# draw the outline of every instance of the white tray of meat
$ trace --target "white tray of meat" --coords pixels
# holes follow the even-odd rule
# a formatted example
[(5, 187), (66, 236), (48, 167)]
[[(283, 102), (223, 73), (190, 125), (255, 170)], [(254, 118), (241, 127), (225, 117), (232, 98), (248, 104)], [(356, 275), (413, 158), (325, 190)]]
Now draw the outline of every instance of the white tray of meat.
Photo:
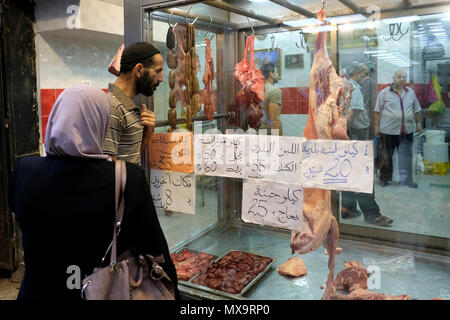
[(228, 298), (241, 298), (271, 267), (274, 261), (273, 258), (257, 255), (242, 251), (232, 250), (213, 263), (203, 272), (198, 275), (190, 281), (190, 285), (195, 288)]
[(177, 273), (177, 277), (180, 283), (183, 283), (188, 281), (196, 275), (203, 271), (205, 271), (212, 261), (217, 259), (219, 257), (207, 253), (194, 250), (185, 247), (180, 249), (175, 252), (171, 253), (171, 258), (175, 266)]

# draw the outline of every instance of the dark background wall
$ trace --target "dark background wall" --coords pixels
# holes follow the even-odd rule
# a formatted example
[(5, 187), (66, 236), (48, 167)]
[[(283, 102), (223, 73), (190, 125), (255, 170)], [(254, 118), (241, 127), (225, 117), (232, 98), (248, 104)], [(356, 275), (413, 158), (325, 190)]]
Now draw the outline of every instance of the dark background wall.
[(20, 236), (14, 222), (13, 215), (10, 211), (7, 202), (7, 190), (8, 178), (18, 158), (29, 155), (39, 154), (39, 126), (36, 75), (36, 55), (34, 39), (34, 9), (35, 5), (33, 0), (0, 0), (0, 80), (1, 84), (0, 93), (0, 229), (0, 269), (12, 271), (16, 269), (21, 258)]

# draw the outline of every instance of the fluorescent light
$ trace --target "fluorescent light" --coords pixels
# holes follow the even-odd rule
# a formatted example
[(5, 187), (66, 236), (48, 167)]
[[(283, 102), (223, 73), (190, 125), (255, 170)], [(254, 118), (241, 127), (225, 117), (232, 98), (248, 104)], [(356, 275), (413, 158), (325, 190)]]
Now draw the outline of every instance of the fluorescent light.
[(379, 22), (369, 21), (371, 22), (363, 22), (347, 24), (342, 24), (338, 25), (339, 30), (344, 30), (342, 31), (351, 30), (370, 29), (376, 29), (378, 25), (379, 27)]
[(383, 19), (382, 21), (386, 24), (397, 23), (410, 22), (420, 20), (420, 17), (416, 15), (414, 16), (401, 17), (395, 18)]
[(374, 54), (381, 53), (385, 53), (388, 51), (384, 50), (375, 50), (373, 51), (366, 51), (363, 53), (368, 54), (372, 54), (376, 53)]
[(302, 31), (305, 33), (313, 33), (324, 32), (336, 30), (336, 28), (332, 26), (328, 25), (324, 26), (320, 26), (312, 27), (303, 28)]
[(443, 32), (438, 32), (440, 33), (434, 33), (435, 36), (444, 36), (445, 35), (446, 37), (447, 33)]
[(320, 25), (321, 23), (318, 19), (314, 18), (308, 18), (310, 19), (295, 20), (291, 21), (287, 21), (283, 22), (285, 24), (294, 27), (300, 27), (309, 26)]
[(248, 0), (251, 2), (265, 2), (269, 0), (267, 0)]
[(363, 21), (368, 19), (367, 18), (361, 14), (354, 14), (350, 15), (338, 16), (326, 18), (327, 21), (334, 24), (341, 24), (359, 21)]

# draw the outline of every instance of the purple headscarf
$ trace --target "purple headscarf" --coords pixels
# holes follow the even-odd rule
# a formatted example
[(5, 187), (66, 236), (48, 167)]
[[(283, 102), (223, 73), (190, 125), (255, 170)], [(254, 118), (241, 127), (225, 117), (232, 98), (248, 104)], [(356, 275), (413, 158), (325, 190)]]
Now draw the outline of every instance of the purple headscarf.
[(81, 85), (68, 88), (61, 93), (55, 103), (49, 116), (45, 138), (45, 150), (48, 155), (83, 157), (105, 159), (110, 160), (110, 156), (102, 153), (101, 146), (109, 128), (110, 104), (107, 94), (100, 89), (90, 85)]

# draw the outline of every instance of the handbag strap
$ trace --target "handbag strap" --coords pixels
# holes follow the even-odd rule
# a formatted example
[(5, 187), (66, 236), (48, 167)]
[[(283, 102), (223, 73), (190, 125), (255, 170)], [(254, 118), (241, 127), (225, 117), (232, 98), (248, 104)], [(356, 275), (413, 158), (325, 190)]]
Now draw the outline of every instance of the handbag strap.
[[(124, 193), (126, 182), (126, 165), (125, 161), (121, 160), (116, 160), (115, 164), (115, 220), (114, 225), (113, 238), (104, 255), (102, 259), (102, 264), (110, 249), (112, 249), (111, 253), (110, 266), (113, 267), (117, 262), (117, 237), (120, 231), (122, 221), (124, 212), (124, 205), (125, 201), (124, 197)], [(122, 195), (121, 200), (120, 197), (121, 193)], [(120, 198), (120, 203), (118, 202)]]

